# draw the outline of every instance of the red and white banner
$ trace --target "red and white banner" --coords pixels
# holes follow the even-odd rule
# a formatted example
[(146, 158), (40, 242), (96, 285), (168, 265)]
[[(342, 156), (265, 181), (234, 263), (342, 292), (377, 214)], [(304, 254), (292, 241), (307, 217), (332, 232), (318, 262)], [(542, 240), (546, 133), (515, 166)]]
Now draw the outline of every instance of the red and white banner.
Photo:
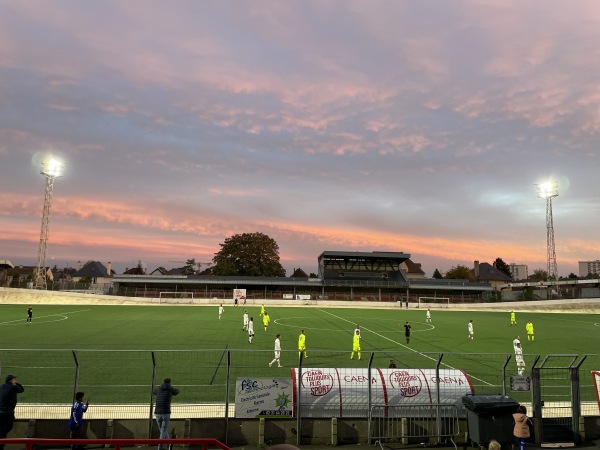
[[(303, 417), (346, 417), (364, 413), (368, 407), (369, 384), (368, 369), (332, 368), (302, 368), (300, 401)], [(432, 369), (388, 369), (372, 368), (371, 373), (371, 405), (392, 406), (437, 404), (438, 399), (436, 371)], [(474, 393), (473, 387), (467, 374), (461, 370), (439, 370), (439, 404), (462, 406), (462, 395)], [(298, 387), (298, 369), (291, 370), (294, 400), (292, 404), (297, 405)]]

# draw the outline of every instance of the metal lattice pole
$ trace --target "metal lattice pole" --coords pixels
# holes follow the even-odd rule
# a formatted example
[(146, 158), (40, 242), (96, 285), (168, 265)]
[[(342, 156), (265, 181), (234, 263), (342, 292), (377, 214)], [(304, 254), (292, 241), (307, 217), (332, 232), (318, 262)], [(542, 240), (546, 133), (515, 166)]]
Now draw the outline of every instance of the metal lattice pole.
[(558, 280), (558, 274), (556, 256), (555, 247), (554, 230), (553, 225), (552, 202), (552, 197), (548, 197), (546, 200), (546, 216), (547, 238), (547, 268), (548, 278), (552, 280)]
[(556, 257), (552, 209), (552, 199), (558, 196), (558, 183), (554, 181), (537, 185), (537, 194), (538, 198), (546, 199), (546, 218), (547, 240), (547, 272), (548, 280), (552, 280), (556, 281), (558, 278), (558, 274)]
[(48, 238), (49, 222), (51, 203), (54, 181), (56, 177), (61, 176), (62, 165), (55, 160), (51, 159), (43, 163), (41, 174), (46, 177), (44, 202), (43, 209), (37, 265), (34, 275), (33, 287), (36, 289), (47, 289), (47, 275), (46, 271), (47, 251), (47, 242)]

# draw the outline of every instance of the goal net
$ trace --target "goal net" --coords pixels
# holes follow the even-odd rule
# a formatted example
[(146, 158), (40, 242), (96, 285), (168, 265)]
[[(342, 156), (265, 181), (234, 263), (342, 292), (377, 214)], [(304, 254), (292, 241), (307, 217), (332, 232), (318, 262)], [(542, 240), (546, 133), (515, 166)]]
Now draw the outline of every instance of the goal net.
[(170, 299), (186, 299), (193, 300), (194, 298), (194, 293), (192, 292), (174, 292), (163, 291), (159, 292), (159, 298), (162, 303), (163, 300)]
[(418, 297), (418, 308), (427, 308), (431, 307), (438, 308), (449, 308), (450, 299), (447, 297)]

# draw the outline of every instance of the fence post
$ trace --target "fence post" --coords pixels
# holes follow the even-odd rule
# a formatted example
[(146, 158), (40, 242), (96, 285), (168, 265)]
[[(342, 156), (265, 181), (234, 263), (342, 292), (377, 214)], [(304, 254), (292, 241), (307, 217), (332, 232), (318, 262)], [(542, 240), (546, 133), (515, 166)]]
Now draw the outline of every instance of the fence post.
[(440, 397), (440, 379), (439, 375), (440, 365), (444, 354), (440, 353), (438, 360), (436, 364), (435, 374), (436, 378), (436, 422), (437, 444), (441, 443), (442, 423)]
[(374, 356), (374, 352), (371, 352), (368, 364), (368, 409), (367, 413), (368, 423), (368, 442), (370, 445), (371, 435), (372, 411), (372, 367)]
[(506, 391), (506, 368), (512, 357), (512, 355), (508, 354), (502, 368), (502, 395), (506, 397), (507, 392)]
[(580, 384), (579, 371), (580, 367), (587, 357), (587, 355), (583, 355), (583, 356), (576, 366), (569, 368), (570, 374), (572, 418), (572, 424), (574, 437), (574, 441), (577, 445), (581, 442), (580, 427), (581, 407)]
[(152, 428), (153, 422), (152, 418), (153, 412), (153, 394), (156, 383), (156, 361), (155, 352), (151, 350), (152, 368), (152, 374), (150, 394), (149, 410), (148, 433), (148, 438), (151, 439), (152, 437)]
[(300, 447), (301, 431), (301, 403), (302, 381), (302, 367), (304, 352), (299, 352), (299, 358), (297, 376), (297, 394), (296, 392), (297, 403), (296, 408), (297, 420), (296, 431), (297, 429), (296, 438), (296, 445)]
[(539, 356), (534, 362), (531, 371), (532, 406), (533, 416), (536, 418), (539, 425), (536, 430), (536, 434), (538, 437), (538, 442), (543, 442), (542, 409), (540, 372), (540, 368), (535, 366), (539, 360)]
[(76, 350), (72, 350), (72, 354), (74, 359), (75, 365), (75, 374), (74, 385), (73, 396), (71, 400), (71, 404), (73, 404), (73, 399), (75, 399), (75, 395), (78, 390), (78, 385), (80, 370), (80, 365), (78, 359), (77, 351)]
[(230, 379), (231, 377), (231, 351), (227, 349), (227, 365), (226, 388), (225, 411), (225, 444), (228, 445), (228, 435), (229, 413), (229, 407), (230, 387), (231, 383)]

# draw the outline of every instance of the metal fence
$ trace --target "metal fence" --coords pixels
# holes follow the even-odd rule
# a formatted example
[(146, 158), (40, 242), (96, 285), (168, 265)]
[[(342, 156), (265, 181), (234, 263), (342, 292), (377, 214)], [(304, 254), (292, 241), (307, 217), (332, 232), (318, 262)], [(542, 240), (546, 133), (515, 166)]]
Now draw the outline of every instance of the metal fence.
[[(460, 370), (465, 372), (476, 394), (503, 394), (527, 405), (540, 420), (549, 437), (553, 426), (576, 434), (579, 415), (598, 415), (597, 395), (591, 372), (600, 368), (600, 354), (584, 355), (549, 355), (543, 358), (538, 355), (524, 355), (532, 390), (511, 391), (511, 378), (518, 375), (513, 354), (388, 352), (363, 352), (361, 360), (350, 360), (350, 352), (312, 351), (309, 359), (299, 366), (298, 351), (283, 351), (281, 359), (284, 368), (268, 367), (274, 353), (264, 350), (175, 350), (161, 351), (139, 350), (52, 350), (0, 349), (0, 376), (16, 374), (27, 390), (18, 397), (17, 418), (53, 419), (66, 417), (75, 391), (83, 390), (93, 406), (86, 415), (90, 419), (151, 418), (153, 405), (152, 389), (168, 376), (179, 390), (181, 394), (173, 398), (172, 418), (233, 418), (236, 379), (244, 377), (293, 377), (295, 369), (302, 374), (303, 367), (344, 369), (352, 376), (373, 378), (373, 371), (388, 367), (392, 359), (399, 370)], [(364, 385), (361, 391), (352, 392), (343, 399), (347, 411), (354, 411), (353, 417), (371, 417), (374, 410), (381, 407), (376, 397), (365, 394)], [(298, 418), (319, 416), (319, 410), (298, 396), (299, 404), (295, 406)], [(441, 376), (428, 378), (433, 393), (442, 391), (454, 380)], [(437, 421), (446, 416), (430, 406), (439, 404), (434, 395), (429, 402), (429, 413), (435, 411)], [(465, 387), (460, 385), (456, 392), (457, 415), (461, 415), (460, 397)], [(380, 438), (382, 423), (373, 423), (376, 438)], [(444, 425), (444, 430), (453, 429), (451, 423)], [(408, 437), (418, 432), (411, 432), (398, 435)], [(412, 408), (421, 408), (421, 403), (413, 403)], [(411, 426), (394, 422), (393, 426)], [(328, 412), (321, 417), (335, 417)], [(387, 422), (385, 430), (393, 425)]]

